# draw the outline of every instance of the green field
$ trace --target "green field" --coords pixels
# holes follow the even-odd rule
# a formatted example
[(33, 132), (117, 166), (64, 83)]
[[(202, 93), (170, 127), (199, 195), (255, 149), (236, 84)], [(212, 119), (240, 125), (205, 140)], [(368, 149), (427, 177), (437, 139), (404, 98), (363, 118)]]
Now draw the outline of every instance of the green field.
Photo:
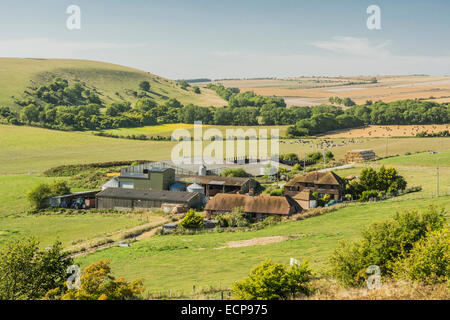
[[(163, 124), (165, 125), (149, 126), (134, 128), (121, 128), (117, 129), (105, 130), (103, 132), (120, 136), (136, 135), (140, 135), (144, 134), (148, 137), (155, 136), (170, 137), (173, 131), (177, 129), (185, 129), (189, 131), (192, 137), (194, 133), (193, 127), (194, 129), (194, 124)], [(211, 128), (217, 129), (221, 131), (224, 137), (226, 137), (226, 129), (242, 129), (246, 131), (250, 129), (267, 129), (269, 135), (271, 129), (279, 129), (279, 136), (285, 136), (288, 126), (260, 126), (256, 127), (242, 126), (237, 127), (229, 126), (207, 125), (203, 125), (203, 133), (207, 130)]]
[[(99, 137), (86, 132), (66, 132), (30, 127), (0, 125), (0, 175), (20, 174), (32, 172), (42, 172), (47, 169), (55, 166), (67, 164), (86, 163), (122, 160), (157, 160), (170, 159), (171, 151), (176, 142), (138, 141), (134, 140)], [(414, 152), (428, 150), (441, 150), (450, 149), (450, 138), (391, 138), (389, 142), (389, 154), (403, 154), (407, 152)], [(329, 148), (335, 155), (337, 159), (341, 159), (347, 150), (373, 148), (377, 154), (384, 156), (385, 144), (385, 139), (369, 138), (354, 140), (346, 139), (338, 139), (332, 140), (338, 146)], [(300, 155), (315, 151), (321, 151), (319, 144), (321, 140), (315, 139), (308, 144), (299, 144), (297, 140), (280, 140), (280, 153), (294, 152)]]
[[(383, 164), (387, 164), (397, 166), (404, 166), (427, 167), (435, 167), (439, 166), (444, 167), (450, 167), (450, 149), (442, 150), (435, 154), (427, 152), (417, 153), (418, 154), (405, 155), (398, 157), (383, 159), (377, 162)], [(449, 138), (445, 138), (446, 139), (449, 140)], [(444, 138), (440, 138), (443, 140)]]
[[(115, 274), (129, 279), (144, 278), (149, 293), (170, 290), (190, 292), (193, 286), (227, 286), (246, 275), (252, 266), (267, 258), (280, 262), (288, 263), (290, 257), (308, 259), (316, 271), (321, 272), (326, 269), (327, 258), (340, 240), (358, 238), (359, 231), (373, 221), (390, 217), (398, 210), (409, 208), (424, 208), (431, 203), (450, 208), (450, 139), (438, 138), (391, 138), (389, 142), (389, 154), (401, 154), (402, 156), (361, 164), (354, 168), (336, 171), (343, 176), (358, 175), (364, 166), (395, 165), (411, 186), (422, 185), (423, 191), (400, 196), (384, 202), (365, 204), (355, 204), (326, 215), (301, 221), (284, 223), (257, 231), (238, 233), (216, 233), (191, 236), (157, 236), (136, 242), (129, 248), (114, 248), (102, 250), (78, 259), (83, 266), (100, 259), (110, 258)], [(28, 208), (25, 193), (38, 183), (52, 181), (56, 178), (43, 178), (42, 172), (52, 167), (69, 164), (141, 159), (154, 160), (169, 159), (174, 142), (141, 141), (93, 136), (90, 132), (63, 132), (30, 127), (0, 126), (0, 244), (8, 239), (32, 235), (38, 236), (42, 245), (48, 245), (58, 238), (67, 247), (77, 242), (97, 239), (147, 222), (137, 215), (43, 215), (35, 216), (24, 213)], [(339, 160), (347, 150), (371, 148), (383, 157), (386, 143), (385, 139), (369, 138), (356, 140), (342, 139), (331, 140), (338, 146), (330, 148)], [(228, 241), (238, 241), (271, 236), (285, 236), (302, 235), (295, 239), (271, 244), (218, 250), (213, 249), (225, 246)], [(280, 147), (280, 153), (294, 152), (300, 155), (321, 150), (319, 144), (321, 140), (317, 139), (301, 145), (297, 140), (284, 140)], [(149, 132), (167, 132), (188, 125), (174, 126), (148, 127)], [(433, 198), (436, 194), (436, 161), (440, 164), (440, 194), (445, 196)], [(436, 150), (438, 154), (421, 153), (405, 156), (405, 152)]]
[(79, 80), (86, 83), (87, 87), (95, 87), (104, 103), (125, 100), (133, 102), (137, 99), (126, 91), (133, 90), (138, 91), (138, 85), (140, 81), (145, 80), (149, 81), (151, 85), (151, 91), (149, 95), (157, 102), (162, 102), (168, 98), (175, 98), (184, 104), (192, 103), (202, 106), (222, 106), (227, 104), (211, 90), (203, 89), (201, 94), (195, 94), (191, 88), (184, 90), (177, 86), (175, 82), (140, 70), (113, 64), (93, 61), (62, 59), (34, 59), (0, 58), (0, 106), (9, 106), (16, 110), (12, 97), (20, 98), (30, 85), (42, 85), (49, 81), (52, 75), (62, 77), (68, 80)]
[(104, 237), (111, 233), (137, 226), (149, 222), (136, 215), (131, 216), (115, 214), (107, 215), (96, 214), (62, 215), (22, 215), (16, 216), (0, 217), (0, 245), (7, 239), (16, 239), (25, 237), (31, 235), (35, 236), (39, 240), (42, 247), (50, 245), (56, 240), (62, 241), (64, 247), (74, 244), (74, 241), (87, 241), (94, 238)]
[[(277, 262), (288, 264), (290, 257), (308, 260), (315, 271), (321, 273), (327, 269), (327, 260), (340, 240), (349, 240), (358, 238), (361, 230), (369, 224), (375, 221), (392, 217), (396, 211), (407, 209), (421, 209), (432, 204), (450, 208), (450, 196), (440, 198), (406, 201), (397, 201), (352, 205), (324, 215), (300, 221), (283, 223), (257, 231), (234, 233), (215, 233), (187, 236), (173, 235), (157, 236), (135, 243), (130, 248), (113, 248), (100, 251), (76, 260), (80, 265), (84, 266), (102, 259), (109, 259), (115, 274), (131, 279), (144, 278), (148, 292), (158, 293), (167, 291), (191, 293), (193, 285), (204, 288), (208, 286), (221, 287), (230, 287), (233, 282), (246, 276), (252, 267), (264, 260), (270, 258)], [(302, 235), (296, 239), (259, 246), (228, 248), (220, 250), (215, 249), (226, 245), (228, 241), (238, 241), (271, 236), (288, 236)]]

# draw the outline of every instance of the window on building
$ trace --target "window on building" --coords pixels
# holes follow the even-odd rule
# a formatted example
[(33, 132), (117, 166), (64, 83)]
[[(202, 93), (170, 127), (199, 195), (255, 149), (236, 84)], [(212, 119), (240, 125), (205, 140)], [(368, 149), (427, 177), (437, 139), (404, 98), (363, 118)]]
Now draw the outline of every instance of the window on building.
[(134, 183), (132, 182), (120, 182), (120, 188), (129, 189), (134, 189)]

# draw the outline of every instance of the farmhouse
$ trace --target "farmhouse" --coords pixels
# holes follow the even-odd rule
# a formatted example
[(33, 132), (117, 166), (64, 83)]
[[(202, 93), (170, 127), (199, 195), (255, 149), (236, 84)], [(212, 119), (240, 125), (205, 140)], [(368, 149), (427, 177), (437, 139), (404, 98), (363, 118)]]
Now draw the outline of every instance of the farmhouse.
[(295, 195), (293, 198), (302, 208), (302, 209), (306, 210), (317, 207), (317, 201), (312, 194), (311, 190), (309, 189), (304, 189), (303, 191)]
[(294, 214), (300, 213), (302, 210), (301, 206), (293, 199), (287, 195), (279, 197), (266, 195), (256, 196), (252, 196), (237, 194), (217, 194), (216, 196), (210, 199), (206, 205), (205, 210), (207, 214), (207, 218), (210, 218), (215, 215), (232, 212), (234, 208), (240, 207), (244, 213), (250, 214), (253, 219), (261, 219), (271, 215), (280, 216), (284, 216), (288, 217)]
[(317, 172), (312, 172), (305, 175), (297, 176), (288, 181), (284, 186), (286, 195), (295, 196), (299, 193), (303, 191), (308, 190), (311, 192), (317, 192), (320, 197), (323, 197), (325, 195), (330, 195), (332, 199), (337, 200), (341, 200), (344, 192), (345, 184), (344, 180), (333, 172), (319, 172), (315, 171)]
[(201, 207), (204, 203), (204, 194), (178, 191), (141, 190), (118, 188), (107, 188), (96, 195), (97, 209), (104, 209), (126, 210), (143, 209), (147, 209), (160, 208), (164, 206), (179, 205), (189, 208), (194, 207)]
[(203, 188), (204, 194), (208, 197), (212, 197), (219, 193), (248, 193), (252, 190), (258, 190), (260, 186), (259, 182), (253, 179), (249, 178), (228, 177), (214, 176), (207, 176), (185, 175), (176, 175), (175, 180), (178, 182), (188, 186), (195, 183)]

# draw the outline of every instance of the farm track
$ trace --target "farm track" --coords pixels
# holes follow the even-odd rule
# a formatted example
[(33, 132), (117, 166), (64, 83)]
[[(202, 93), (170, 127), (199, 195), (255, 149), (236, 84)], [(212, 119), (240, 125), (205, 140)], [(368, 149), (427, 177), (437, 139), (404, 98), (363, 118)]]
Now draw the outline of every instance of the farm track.
[[(163, 218), (159, 221), (153, 222), (134, 227), (129, 229), (121, 230), (117, 231), (113, 233), (108, 237), (98, 237), (86, 242), (67, 248), (66, 251), (71, 251), (75, 250), (76, 252), (70, 255), (70, 257), (75, 258), (79, 257), (96, 252), (97, 251), (116, 246), (123, 240), (123, 236), (128, 233), (132, 233), (134, 235), (128, 239), (134, 238), (137, 241), (148, 238), (156, 234), (159, 229), (159, 227), (168, 222), (168, 219)], [(112, 241), (105, 244), (100, 245), (96, 246), (91, 246), (92, 241), (100, 241), (105, 239), (111, 239)], [(81, 250), (82, 248), (88, 248), (82, 251)]]

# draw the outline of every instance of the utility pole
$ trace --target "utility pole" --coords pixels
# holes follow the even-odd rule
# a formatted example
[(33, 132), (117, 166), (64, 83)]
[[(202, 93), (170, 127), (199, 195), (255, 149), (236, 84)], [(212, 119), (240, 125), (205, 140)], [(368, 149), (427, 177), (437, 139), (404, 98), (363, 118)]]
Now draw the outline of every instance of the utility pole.
[(306, 171), (306, 152), (304, 155), (304, 169), (303, 167), (304, 171), (303, 169), (305, 175)]
[(389, 138), (387, 135), (386, 140), (386, 157), (388, 157), (388, 138)]
[(437, 191), (436, 189), (437, 193), (437, 197), (439, 197), (439, 164), (437, 167)]

